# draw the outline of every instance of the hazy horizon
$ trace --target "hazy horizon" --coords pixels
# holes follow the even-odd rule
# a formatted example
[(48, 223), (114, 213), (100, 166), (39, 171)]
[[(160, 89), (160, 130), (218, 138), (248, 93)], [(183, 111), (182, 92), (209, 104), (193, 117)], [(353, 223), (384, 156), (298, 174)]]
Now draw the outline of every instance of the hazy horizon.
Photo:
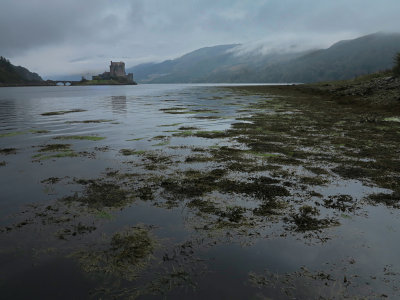
[(0, 11), (0, 55), (10, 59), (13, 64), (24, 66), (44, 77), (99, 72), (106, 70), (110, 60), (125, 62), (127, 67), (147, 62), (158, 62), (163, 60), (176, 58), (199, 48), (224, 44), (242, 44), (241, 51), (250, 51), (254, 50), (264, 53), (274, 49), (289, 49), (304, 50), (314, 48), (326, 48), (340, 40), (351, 39), (377, 32), (398, 32), (400, 27), (400, 19), (397, 14), (400, 3), (394, 0), (379, 1), (341, 0), (328, 3), (324, 1), (310, 0), (299, 2), (294, 0), (276, 1), (261, 0), (245, 1), (190, 1), (124, 0), (116, 2), (104, 0), (88, 0), (83, 3), (76, 0), (67, 1), (23, 0), (17, 1), (5, 0)]

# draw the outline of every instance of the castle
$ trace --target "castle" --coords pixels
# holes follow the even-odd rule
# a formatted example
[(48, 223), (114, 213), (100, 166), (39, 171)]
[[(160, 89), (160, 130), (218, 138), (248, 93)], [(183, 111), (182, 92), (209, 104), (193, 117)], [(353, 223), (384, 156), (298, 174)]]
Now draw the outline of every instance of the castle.
[(92, 76), (92, 80), (110, 80), (112, 79), (122, 83), (133, 84), (135, 84), (132, 73), (126, 74), (125, 71), (125, 63), (123, 62), (115, 62), (111, 61), (110, 67), (110, 71), (109, 72), (105, 72), (96, 76)]

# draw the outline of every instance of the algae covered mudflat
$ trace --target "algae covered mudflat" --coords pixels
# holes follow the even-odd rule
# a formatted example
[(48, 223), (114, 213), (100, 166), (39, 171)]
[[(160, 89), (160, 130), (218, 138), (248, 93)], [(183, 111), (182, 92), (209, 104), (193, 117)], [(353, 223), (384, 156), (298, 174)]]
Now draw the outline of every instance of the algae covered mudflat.
[[(77, 87), (61, 91), (56, 103), (51, 88), (41, 88), (41, 93), (8, 89), (14, 100), (7, 95), (0, 97), (0, 113), (5, 121), (0, 129), (1, 197), (0, 259), (1, 265), (0, 289), (5, 297), (111, 298), (153, 299), (162, 297), (186, 299), (289, 299), (395, 298), (399, 293), (400, 281), (399, 239), (399, 152), (400, 124), (396, 120), (400, 106), (395, 102), (376, 102), (351, 96), (326, 93), (316, 88), (289, 86), (245, 86), (239, 87), (174, 85), (99, 88)], [(47, 111), (71, 112), (79, 106), (79, 113), (42, 115)], [(38, 128), (38, 133), (29, 132), (29, 128)], [(53, 288), (42, 283), (52, 281)]]

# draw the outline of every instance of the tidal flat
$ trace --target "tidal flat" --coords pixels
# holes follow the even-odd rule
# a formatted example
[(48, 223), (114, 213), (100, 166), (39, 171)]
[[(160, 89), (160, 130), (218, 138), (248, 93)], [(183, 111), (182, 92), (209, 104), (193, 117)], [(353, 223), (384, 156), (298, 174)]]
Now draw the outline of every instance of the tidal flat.
[(5, 299), (30, 298), (53, 299), (91, 298), (103, 299), (396, 299), (400, 293), (400, 159), (399, 152), (400, 130), (400, 103), (374, 103), (360, 97), (333, 94), (299, 86), (247, 86), (137, 85), (139, 86), (3, 88), (0, 92), (0, 216), (0, 292)]

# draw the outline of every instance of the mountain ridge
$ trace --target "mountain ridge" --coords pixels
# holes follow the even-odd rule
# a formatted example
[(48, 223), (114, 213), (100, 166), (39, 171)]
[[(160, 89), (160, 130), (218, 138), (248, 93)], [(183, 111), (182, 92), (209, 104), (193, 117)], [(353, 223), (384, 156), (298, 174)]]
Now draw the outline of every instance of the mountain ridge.
[(158, 63), (151, 63), (141, 64), (128, 69), (129, 72), (133, 72), (136, 80), (142, 83), (241, 83), (249, 82), (262, 83), (314, 82), (332, 80), (342, 80), (391, 68), (393, 64), (393, 56), (400, 51), (400, 33), (375, 33), (353, 39), (339, 41), (325, 49), (317, 49), (299, 52), (285, 52), (281, 53), (273, 52), (266, 54), (257, 54), (249, 52), (244, 54), (237, 54), (234, 49), (241, 44), (221, 45), (201, 48), (174, 59)]

